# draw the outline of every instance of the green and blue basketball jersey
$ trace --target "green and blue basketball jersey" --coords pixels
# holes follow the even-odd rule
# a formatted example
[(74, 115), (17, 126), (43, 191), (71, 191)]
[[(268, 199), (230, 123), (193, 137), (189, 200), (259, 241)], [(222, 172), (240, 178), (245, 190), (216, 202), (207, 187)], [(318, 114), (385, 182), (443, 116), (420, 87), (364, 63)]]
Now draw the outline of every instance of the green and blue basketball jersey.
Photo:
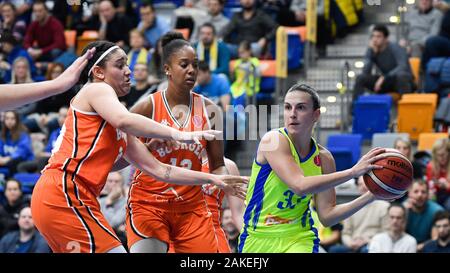
[[(247, 192), (246, 201), (247, 206), (244, 215), (244, 225), (239, 238), (238, 252), (273, 252), (273, 245), (270, 250), (265, 248), (270, 247), (264, 242), (264, 238), (272, 238), (276, 237), (289, 240), (289, 238), (296, 242), (301, 241), (307, 245), (311, 245), (310, 249), (314, 252), (318, 252), (319, 242), (317, 229), (314, 225), (314, 221), (311, 215), (310, 206), (312, 195), (308, 194), (303, 196), (298, 196), (278, 177), (269, 164), (261, 164), (257, 162), (256, 157), (253, 163), (251, 176)], [(305, 176), (313, 176), (322, 174), (319, 153), (319, 147), (313, 138), (311, 151), (305, 158), (301, 158), (287, 132), (286, 128), (281, 128), (277, 130), (288, 139), (292, 156), (297, 164), (303, 171)], [(285, 252), (287, 249), (279, 249), (280, 252)]]

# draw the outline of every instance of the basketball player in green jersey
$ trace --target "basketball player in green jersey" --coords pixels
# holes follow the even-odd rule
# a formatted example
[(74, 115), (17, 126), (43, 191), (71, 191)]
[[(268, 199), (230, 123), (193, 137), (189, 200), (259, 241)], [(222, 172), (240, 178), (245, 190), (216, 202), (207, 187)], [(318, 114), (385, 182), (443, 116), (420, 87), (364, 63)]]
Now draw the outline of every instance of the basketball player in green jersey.
[(298, 252), (307, 253), (318, 252), (319, 246), (318, 232), (314, 225), (314, 221), (311, 216), (310, 203), (313, 196), (319, 219), (324, 226), (331, 226), (353, 214), (363, 207), (376, 199), (374, 195), (369, 192), (348, 203), (336, 205), (336, 197), (334, 187), (349, 180), (360, 176), (373, 169), (383, 168), (372, 163), (384, 157), (385, 149), (377, 148), (373, 149), (361, 158), (357, 164), (350, 169), (336, 172), (335, 162), (330, 152), (316, 142), (312, 137), (313, 128), (320, 116), (320, 104), (317, 92), (309, 86), (302, 84), (296, 84), (289, 89), (285, 97), (284, 106), (284, 127), (267, 133), (262, 138), (254, 161), (246, 198), (247, 206), (244, 215), (244, 224), (239, 237), (238, 251), (245, 253), (275, 253)]

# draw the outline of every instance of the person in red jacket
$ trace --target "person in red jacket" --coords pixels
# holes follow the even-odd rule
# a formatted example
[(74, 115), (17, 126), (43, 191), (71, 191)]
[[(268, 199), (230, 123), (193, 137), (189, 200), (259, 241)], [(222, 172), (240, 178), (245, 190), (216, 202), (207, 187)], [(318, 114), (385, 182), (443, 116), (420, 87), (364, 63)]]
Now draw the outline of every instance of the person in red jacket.
[(51, 16), (46, 6), (44, 1), (38, 0), (33, 3), (33, 12), (35, 19), (29, 26), (24, 39), (24, 46), (27, 50), (30, 56), (36, 61), (46, 61), (51, 62), (62, 53), (66, 50), (66, 45), (63, 25), (55, 17)]

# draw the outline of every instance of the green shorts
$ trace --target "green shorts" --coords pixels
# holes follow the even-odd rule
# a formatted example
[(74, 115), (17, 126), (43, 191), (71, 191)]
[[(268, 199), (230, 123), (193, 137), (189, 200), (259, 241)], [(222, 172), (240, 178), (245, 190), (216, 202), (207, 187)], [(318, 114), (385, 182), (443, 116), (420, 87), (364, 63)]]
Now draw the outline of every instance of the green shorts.
[(287, 237), (265, 237), (261, 235), (256, 236), (247, 234), (246, 234), (245, 230), (239, 237), (238, 251), (241, 253), (318, 253), (319, 249), (319, 244), (320, 240), (311, 232), (300, 234), (302, 233)]

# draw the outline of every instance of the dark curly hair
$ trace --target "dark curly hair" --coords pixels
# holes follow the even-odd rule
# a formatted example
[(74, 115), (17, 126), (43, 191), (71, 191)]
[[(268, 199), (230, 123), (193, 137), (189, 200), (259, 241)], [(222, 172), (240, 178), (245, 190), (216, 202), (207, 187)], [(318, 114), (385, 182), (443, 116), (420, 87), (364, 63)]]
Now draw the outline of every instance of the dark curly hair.
[[(82, 54), (83, 55), (90, 49), (95, 47), (97, 49), (96, 50), (93, 56), (89, 61), (88, 59), (88, 63), (81, 73), (79, 80), (79, 84), (84, 84), (88, 82), (88, 80), (92, 80), (93, 78), (92, 74), (88, 77), (88, 73), (91, 68), (101, 55), (110, 48), (114, 46), (115, 46), (115, 44), (111, 42), (107, 41), (96, 41), (90, 43), (83, 49)], [(112, 54), (109, 54), (103, 58), (97, 65), (101, 67), (103, 67), (107, 61), (108, 61), (111, 55)], [(114, 49), (113, 52), (115, 51)]]
[(174, 52), (185, 46), (191, 47), (191, 44), (187, 41), (184, 38), (182, 34), (178, 32), (171, 31), (167, 33), (162, 37), (161, 36), (161, 41), (163, 49), (163, 63), (166, 64), (168, 63), (170, 58)]

